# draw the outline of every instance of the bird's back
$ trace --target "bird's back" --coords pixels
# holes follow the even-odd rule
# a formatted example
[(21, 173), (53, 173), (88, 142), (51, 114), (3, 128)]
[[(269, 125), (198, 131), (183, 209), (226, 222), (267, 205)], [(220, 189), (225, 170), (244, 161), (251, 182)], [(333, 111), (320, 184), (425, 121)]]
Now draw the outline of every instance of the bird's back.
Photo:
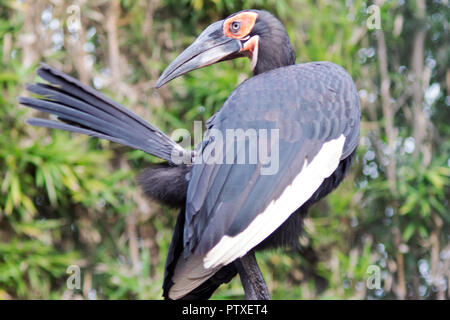
[[(322, 61), (299, 64), (278, 68), (250, 78), (241, 83), (232, 93), (221, 108), (210, 120), (207, 125), (208, 128), (223, 129), (242, 128), (254, 126), (255, 129), (263, 128), (268, 129), (277, 127), (281, 130), (280, 134), (287, 137), (291, 135), (297, 139), (301, 136), (297, 130), (301, 130), (313, 138), (326, 136), (325, 140), (333, 138), (336, 130), (345, 125), (344, 135), (350, 137), (346, 141), (344, 149), (343, 158), (349, 155), (356, 147), (359, 135), (360, 107), (359, 99), (355, 85), (351, 77), (345, 69), (331, 62)], [(310, 127), (309, 124), (322, 122), (324, 126), (319, 133), (318, 127)]]

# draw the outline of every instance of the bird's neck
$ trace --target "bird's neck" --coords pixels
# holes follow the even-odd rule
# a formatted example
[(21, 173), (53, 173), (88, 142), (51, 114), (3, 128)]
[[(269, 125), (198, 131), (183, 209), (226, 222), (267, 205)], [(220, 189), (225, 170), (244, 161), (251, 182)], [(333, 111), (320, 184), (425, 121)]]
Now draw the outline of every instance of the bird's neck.
[(286, 66), (293, 65), (296, 63), (296, 58), (295, 53), (291, 45), (289, 40), (286, 35), (286, 39), (281, 43), (272, 43), (268, 42), (260, 41), (258, 51), (258, 57), (257, 62), (253, 71), (253, 75), (257, 75), (278, 68)]

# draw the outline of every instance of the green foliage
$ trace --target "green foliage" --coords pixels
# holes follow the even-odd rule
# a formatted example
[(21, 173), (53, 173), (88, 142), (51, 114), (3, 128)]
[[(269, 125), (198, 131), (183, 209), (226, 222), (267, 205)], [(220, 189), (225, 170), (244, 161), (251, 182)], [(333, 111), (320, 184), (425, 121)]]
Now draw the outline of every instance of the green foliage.
[[(115, 36), (106, 22), (111, 4), (103, 1), (86, 2), (81, 9), (84, 40), (71, 41), (75, 34), (67, 30), (66, 5), (49, 4), (43, 0), (29, 2), (0, 0), (0, 299), (49, 298), (161, 299), (164, 264), (177, 212), (145, 200), (134, 182), (139, 170), (158, 159), (105, 141), (67, 133), (28, 126), (24, 121), (37, 113), (18, 105), (16, 97), (24, 94), (24, 83), (38, 80), (33, 71), (41, 59), (81, 78), (83, 62), (88, 70), (85, 80), (147, 119), (168, 133), (178, 128), (193, 129), (193, 120), (205, 121), (219, 109), (232, 90), (252, 73), (247, 59), (224, 62), (185, 75), (157, 91), (153, 89), (154, 82), (166, 65), (210, 23), (246, 7), (269, 10), (283, 21), (297, 54), (297, 63), (328, 59), (346, 68), (354, 78), (360, 93), (363, 115), (360, 147), (349, 175), (339, 188), (311, 209), (299, 250), (278, 250), (256, 253), (273, 298), (284, 299), (448, 298), (448, 282), (450, 261), (449, 168), (450, 140), (448, 82), (449, 47), (446, 42), (448, 9), (438, 1), (428, 2), (424, 21), (418, 18), (415, 2), (386, 1), (380, 9), (382, 28), (386, 43), (388, 59), (387, 63), (394, 127), (397, 137), (393, 154), (389, 155), (386, 116), (383, 112), (377, 31), (366, 29), (367, 8), (371, 3), (362, 0), (346, 1), (207, 0), (119, 1)], [(424, 94), (422, 110), (428, 124), (423, 146), (415, 144), (413, 79), (411, 58), (414, 39), (424, 22), (427, 29), (421, 78)], [(237, 299), (244, 297), (238, 277), (215, 292), (213, 299)], [(67, 268), (78, 264), (82, 274), (82, 287), (76, 290), (67, 289)], [(371, 289), (366, 286), (369, 265), (381, 268), (381, 289)], [(112, 67), (114, 39), (120, 52), (119, 71), (113, 81)], [(388, 162), (395, 162), (394, 181), (389, 181)]]

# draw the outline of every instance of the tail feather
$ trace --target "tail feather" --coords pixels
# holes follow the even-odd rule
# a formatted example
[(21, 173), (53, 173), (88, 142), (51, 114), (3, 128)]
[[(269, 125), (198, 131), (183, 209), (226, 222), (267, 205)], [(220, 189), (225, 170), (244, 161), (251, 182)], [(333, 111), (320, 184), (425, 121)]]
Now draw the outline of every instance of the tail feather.
[[(39, 118), (32, 118), (26, 120), (31, 125), (64, 130), (104, 139), (140, 150), (171, 162), (173, 152), (177, 151), (178, 155), (188, 156), (190, 152), (184, 149), (157, 128), (121, 105), (75, 79), (45, 64), (41, 64), (36, 73), (50, 84), (39, 83), (27, 85), (27, 90), (41, 97), (18, 97), (19, 103), (46, 113), (56, 115), (59, 121)], [(192, 284), (188, 282), (186, 286), (189, 290), (184, 287), (183, 270), (194, 264), (183, 259), (184, 206), (190, 166), (175, 166), (165, 163), (150, 168), (143, 172), (139, 181), (148, 196), (172, 206), (183, 208), (178, 218), (166, 263), (166, 270), (163, 288), (165, 298), (202, 299), (208, 299), (222, 283), (227, 283), (236, 275), (237, 271), (233, 263), (216, 270), (208, 270), (208, 276), (201, 279), (194, 279)], [(200, 273), (205, 271), (199, 267)]]
[(53, 129), (59, 129), (68, 131), (76, 133), (84, 134), (95, 137), (107, 140), (124, 145), (128, 146), (135, 149), (139, 149), (139, 146), (131, 143), (122, 139), (109, 136), (101, 133), (75, 126), (67, 124), (62, 122), (44, 119), (38, 118), (29, 118), (26, 122), (31, 125), (45, 127)]
[(35, 84), (30, 84), (26, 86), (27, 90), (33, 93), (43, 96), (50, 101), (55, 101), (66, 106), (72, 106), (72, 108), (91, 115), (104, 120), (111, 124), (125, 127), (133, 131), (138, 131), (129, 125), (129, 123), (125, 122), (106, 112), (98, 107), (95, 107), (66, 93), (60, 91), (56, 87), (40, 83)]
[[(85, 112), (53, 102), (49, 100), (24, 97), (19, 98), (20, 103), (38, 110), (56, 115), (62, 120), (67, 120), (72, 123), (76, 123), (80, 125), (84, 128), (96, 128), (98, 132), (114, 137), (121, 137), (128, 140), (139, 137), (133, 136), (132, 132), (128, 132), (125, 124), (117, 126), (107, 121), (106, 116), (103, 119)], [(142, 139), (135, 139), (142, 143)]]
[(111, 99), (110, 99), (97, 91), (64, 73), (44, 63), (43, 62), (36, 72), (42, 79), (46, 80), (52, 84), (59, 86), (62, 91), (89, 103), (97, 106), (107, 112), (110, 112), (119, 118), (126, 121), (126, 117), (130, 117), (142, 125), (152, 130), (160, 131), (159, 129), (153, 126), (140, 117)]
[(41, 119), (29, 119), (28, 123), (33, 125), (66, 130), (105, 139), (135, 148), (156, 156), (167, 161), (171, 161), (172, 151), (187, 152), (157, 128), (121, 105), (88, 86), (69, 76), (45, 64), (41, 64), (37, 71), (39, 76), (51, 84), (44, 84), (40, 83), (28, 85), (26, 90), (44, 97), (40, 98), (19, 97), (19, 103), (38, 110), (55, 115), (63, 122)]

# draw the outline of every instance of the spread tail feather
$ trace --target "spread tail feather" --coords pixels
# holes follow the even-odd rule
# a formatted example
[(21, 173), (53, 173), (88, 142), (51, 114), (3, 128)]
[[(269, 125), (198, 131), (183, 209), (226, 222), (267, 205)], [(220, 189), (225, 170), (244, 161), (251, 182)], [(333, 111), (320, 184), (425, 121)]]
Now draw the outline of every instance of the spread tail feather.
[[(186, 175), (190, 172), (190, 166), (183, 165), (171, 166), (172, 154), (176, 152), (177, 156), (190, 157), (190, 152), (184, 149), (157, 128), (129, 110), (90, 87), (83, 84), (77, 80), (45, 64), (41, 64), (36, 73), (50, 84), (39, 83), (27, 85), (27, 90), (42, 97), (37, 98), (23, 97), (18, 98), (19, 103), (46, 113), (56, 115), (59, 121), (39, 118), (31, 118), (26, 121), (32, 125), (84, 134), (104, 139), (134, 148), (156, 156), (170, 162), (152, 166), (144, 171), (140, 177), (139, 181), (147, 195), (166, 204), (176, 207), (184, 207), (187, 185)], [(183, 276), (186, 270), (196, 265), (190, 261), (184, 261), (182, 255), (183, 247), (184, 209), (182, 209), (176, 225), (166, 264), (166, 273), (163, 287), (165, 298), (200, 299), (208, 299), (220, 284), (228, 282), (236, 275), (237, 271), (233, 263), (215, 270), (208, 270), (201, 280), (195, 279), (195, 286), (188, 282), (185, 288)]]
[(40, 83), (27, 85), (27, 90), (43, 97), (41, 98), (18, 97), (18, 102), (24, 105), (48, 113), (56, 115), (60, 121), (32, 118), (27, 121), (31, 125), (47, 127), (85, 134), (119, 143), (148, 153), (171, 162), (172, 151), (185, 152), (185, 150), (156, 127), (152, 125), (134, 113), (90, 87), (56, 69), (42, 63), (36, 74), (51, 84)]

